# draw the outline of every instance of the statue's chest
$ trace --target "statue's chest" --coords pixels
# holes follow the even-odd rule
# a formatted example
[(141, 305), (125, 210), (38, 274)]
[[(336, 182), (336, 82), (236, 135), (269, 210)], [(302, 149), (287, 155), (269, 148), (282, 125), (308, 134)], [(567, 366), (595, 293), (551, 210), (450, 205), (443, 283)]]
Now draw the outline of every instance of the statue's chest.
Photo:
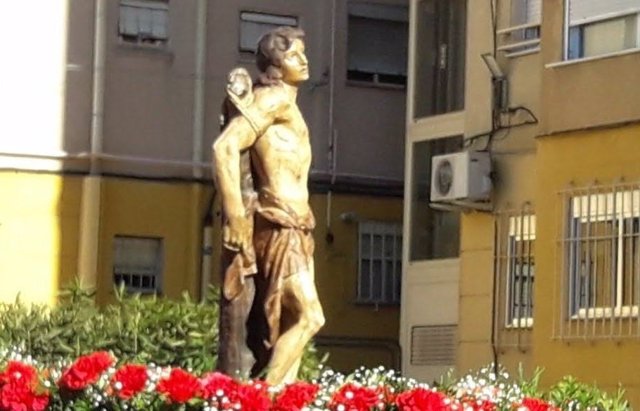
[(264, 154), (279, 156), (293, 157), (298, 161), (305, 162), (311, 157), (311, 150), (308, 129), (301, 114), (297, 108), (292, 108), (267, 129), (264, 135), (258, 139), (257, 146), (258, 150)]

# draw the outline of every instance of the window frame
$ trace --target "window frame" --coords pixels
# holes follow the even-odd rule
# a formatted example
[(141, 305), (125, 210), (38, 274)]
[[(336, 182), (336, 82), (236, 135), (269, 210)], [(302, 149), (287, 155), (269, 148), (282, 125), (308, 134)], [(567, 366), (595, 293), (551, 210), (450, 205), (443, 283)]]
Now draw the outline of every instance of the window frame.
[[(625, 280), (624, 265), (630, 259), (637, 260), (640, 255), (640, 189), (636, 189), (584, 194), (570, 197), (569, 211), (566, 234), (570, 241), (566, 250), (567, 258), (568, 290), (568, 304), (569, 318), (574, 319), (622, 318), (639, 316), (640, 296), (636, 296), (635, 304), (624, 305)], [(585, 241), (589, 253), (593, 247), (597, 247), (598, 236), (591, 236), (591, 229), (588, 225), (588, 233), (584, 236), (579, 226), (585, 222), (589, 225), (594, 222), (611, 222), (615, 230), (611, 243), (615, 249), (609, 252), (611, 258), (615, 260), (615, 273), (609, 273), (612, 284), (610, 306), (600, 306), (596, 301), (592, 304), (590, 300), (596, 300), (599, 293), (596, 280), (595, 290), (589, 292), (586, 305), (581, 302), (581, 289), (585, 286), (581, 277), (585, 277), (581, 272), (584, 268), (582, 262), (579, 267), (577, 263)], [(636, 261), (636, 270), (629, 275), (636, 281), (640, 280), (640, 261)], [(597, 259), (595, 264), (590, 261), (587, 268), (589, 277), (587, 286), (591, 287), (592, 265), (597, 270)], [(626, 254), (625, 238), (631, 238), (632, 242), (631, 256)], [(628, 220), (631, 220), (631, 233), (625, 232)], [(628, 210), (625, 207), (627, 195), (632, 208)], [(601, 214), (600, 207), (604, 203), (605, 213)], [(576, 203), (580, 209), (576, 217)], [(592, 209), (595, 203), (595, 214)], [(593, 275), (597, 278), (597, 271)]]
[[(124, 44), (137, 47), (162, 49), (168, 46), (170, 39), (170, 26), (169, 21), (170, 15), (169, 0), (120, 0), (118, 4), (118, 38), (121, 44)], [(165, 25), (164, 29), (166, 32), (166, 37), (153, 37), (151, 33), (148, 37), (143, 37), (140, 32), (135, 36), (123, 33), (122, 26), (122, 6), (123, 7), (143, 9), (150, 13), (155, 10), (162, 10), (165, 14)]]
[[(402, 246), (403, 236), (401, 223), (367, 220), (358, 222), (358, 251), (357, 255), (358, 261), (356, 292), (356, 303), (361, 304), (390, 305), (399, 305), (401, 301), (402, 259)], [(375, 261), (380, 261), (381, 265), (380, 292), (380, 298), (375, 297), (373, 266)], [(380, 255), (374, 255), (374, 239), (376, 235), (381, 237), (381, 244)], [(368, 254), (365, 250), (364, 242), (365, 236), (370, 236)], [(368, 296), (364, 291), (362, 283), (366, 280), (369, 284)], [(364, 261), (369, 261), (369, 273), (365, 277)], [(393, 238), (393, 242), (390, 246), (386, 245), (385, 240), (389, 235)], [(392, 275), (391, 282), (392, 291), (388, 293), (388, 275)], [(387, 274), (386, 263), (392, 263), (392, 272)], [(391, 249), (391, 257), (387, 253), (389, 246)]]
[[(534, 324), (533, 311), (534, 307), (535, 265), (535, 248), (534, 244), (536, 237), (536, 215), (530, 211), (516, 216), (509, 216), (508, 223), (506, 254), (506, 262), (505, 312), (504, 319), (506, 328), (531, 328)], [(528, 277), (529, 286), (529, 292), (525, 295), (521, 284), (518, 301), (516, 302), (515, 277)], [(520, 316), (513, 313), (523, 305), (528, 308), (528, 315)], [(524, 266), (528, 266), (528, 274), (522, 274)], [(519, 273), (514, 267), (520, 266)], [(531, 244), (524, 246), (525, 241)], [(521, 243), (520, 247), (516, 243)]]
[[(298, 16), (292, 15), (274, 13), (252, 10), (240, 10), (239, 14), (238, 39), (238, 51), (243, 54), (248, 55), (253, 55), (257, 52), (257, 47), (260, 37), (256, 41), (256, 43), (253, 48), (247, 47), (243, 47), (243, 23), (248, 22), (246, 23), (262, 24), (272, 26), (271, 29), (282, 26), (296, 27), (300, 27), (300, 20)], [(263, 21), (258, 21), (262, 18), (267, 19), (271, 18), (283, 20), (279, 23), (270, 24)], [(295, 20), (295, 25), (284, 23), (287, 19)]]
[[(535, 53), (540, 51), (541, 32), (541, 16), (543, 4), (542, 0), (511, 0), (510, 5), (511, 9), (509, 27), (497, 31), (500, 40), (500, 44), (497, 48), (498, 51), (504, 52), (507, 57), (515, 57)], [(530, 9), (529, 2), (534, 1), (538, 4), (540, 11), (537, 15), (531, 16), (527, 13)], [(515, 13), (518, 9), (520, 14), (524, 14), (524, 22), (516, 18)], [(517, 5), (516, 2), (525, 2)]]
[[(572, 0), (564, 0), (563, 4), (565, 9), (563, 27), (563, 34), (564, 38), (563, 47), (563, 61), (576, 61), (603, 57), (636, 50), (640, 50), (640, 4), (637, 8), (627, 9), (619, 12), (609, 13), (587, 19), (575, 24), (571, 24), (570, 9)], [(584, 28), (591, 25), (617, 20), (621, 20), (636, 15), (635, 46), (609, 52), (587, 56), (584, 55)], [(575, 41), (579, 41), (577, 56), (574, 56), (571, 49), (572, 45)]]
[[(407, 46), (409, 37), (409, 11), (408, 7), (384, 4), (366, 1), (356, 1), (348, 1), (347, 20), (347, 38), (349, 38), (352, 27), (351, 18), (368, 19), (379, 22), (394, 22), (404, 24), (407, 36)], [(352, 55), (348, 39), (346, 45), (346, 65), (345, 76), (347, 85), (356, 86), (401, 89), (406, 89), (408, 82), (408, 56), (409, 52), (408, 48), (406, 49), (404, 69), (403, 73), (399, 74), (395, 74), (376, 72), (369, 73), (360, 71), (371, 77), (371, 80), (360, 78), (353, 74), (354, 70), (350, 70), (350, 61)], [(389, 17), (385, 18), (383, 12), (381, 16), (371, 17), (365, 17), (357, 15), (352, 11), (354, 7), (374, 7), (387, 8), (391, 7), (404, 10), (406, 15), (406, 20), (399, 18), (394, 19)], [(402, 81), (384, 81), (385, 78), (401, 78)]]
[[(163, 269), (164, 247), (164, 241), (163, 237), (143, 236), (118, 234), (113, 237), (112, 248), (113, 246), (112, 269), (112, 283), (118, 287), (123, 283), (116, 280), (117, 276), (130, 275), (132, 279), (136, 275), (140, 277), (140, 286), (134, 286), (131, 284), (124, 284), (125, 291), (129, 293), (150, 294), (162, 295), (163, 287)], [(153, 278), (152, 287), (142, 287), (142, 278), (147, 274), (128, 272), (130, 273), (117, 272), (119, 268), (118, 255), (117, 249), (119, 240), (123, 241), (132, 240), (147, 240), (152, 241), (157, 244), (157, 251), (155, 257), (155, 265), (151, 268), (152, 274), (147, 276)]]

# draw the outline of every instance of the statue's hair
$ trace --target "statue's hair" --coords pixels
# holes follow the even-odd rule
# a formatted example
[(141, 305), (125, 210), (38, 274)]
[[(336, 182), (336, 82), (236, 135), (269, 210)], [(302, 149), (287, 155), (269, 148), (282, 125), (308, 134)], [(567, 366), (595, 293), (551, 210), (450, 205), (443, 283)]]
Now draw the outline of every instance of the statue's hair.
[(286, 26), (282, 26), (274, 29), (262, 36), (258, 43), (256, 54), (256, 61), (260, 74), (257, 81), (261, 85), (272, 85), (277, 84), (282, 77), (282, 72), (281, 68), (285, 53), (296, 39), (302, 39), (304, 36), (304, 31), (298, 28)]

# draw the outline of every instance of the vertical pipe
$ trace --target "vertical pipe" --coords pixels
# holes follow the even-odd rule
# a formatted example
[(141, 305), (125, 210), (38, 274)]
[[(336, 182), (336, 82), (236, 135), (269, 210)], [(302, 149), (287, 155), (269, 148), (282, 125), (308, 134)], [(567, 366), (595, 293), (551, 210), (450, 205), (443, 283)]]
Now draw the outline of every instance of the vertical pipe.
[(197, 5), (196, 26), (194, 81), (194, 98), (193, 121), (193, 133), (192, 162), (194, 163), (193, 172), (193, 178), (202, 178), (202, 168), (198, 166), (202, 161), (203, 146), (204, 126), (205, 88), (206, 52), (207, 18), (207, 0), (199, 0)]
[(98, 284), (98, 263), (100, 236), (101, 193), (102, 185), (97, 157), (102, 153), (104, 133), (104, 101), (105, 79), (106, 41), (106, 20), (107, 4), (106, 0), (96, 0), (94, 16), (94, 39), (92, 81), (92, 109), (90, 143), (90, 174), (83, 179), (83, 183), (79, 227), (78, 262), (77, 273), (84, 287), (95, 288)]
[(326, 201), (326, 223), (327, 235), (331, 232), (332, 189), (335, 182), (336, 174), (335, 165), (336, 167), (336, 141), (334, 127), (335, 82), (336, 30), (336, 4), (337, 0), (332, 0), (331, 15), (331, 27), (330, 31), (331, 35), (330, 48), (329, 88), (328, 128), (328, 146), (327, 155), (328, 165), (330, 172), (330, 184)]
[[(192, 175), (194, 179), (202, 179), (204, 170), (198, 166), (203, 160), (204, 121), (205, 101), (207, 14), (207, 0), (198, 0), (196, 12), (195, 43), (194, 85), (192, 152)], [(202, 187), (199, 182), (194, 182), (191, 202), (193, 209), (192, 216), (192, 232), (190, 237), (194, 243), (191, 261), (199, 261), (200, 265), (194, 265), (193, 269), (195, 277), (199, 277), (199, 291), (202, 298), (206, 295), (211, 269), (211, 256), (208, 251), (211, 246), (211, 227), (205, 227), (201, 214)]]

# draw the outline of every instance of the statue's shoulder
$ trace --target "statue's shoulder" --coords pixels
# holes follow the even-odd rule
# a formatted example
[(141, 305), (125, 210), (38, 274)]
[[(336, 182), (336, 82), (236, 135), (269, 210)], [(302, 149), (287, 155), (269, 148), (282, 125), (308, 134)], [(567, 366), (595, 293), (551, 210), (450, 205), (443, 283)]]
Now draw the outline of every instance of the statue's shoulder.
[(287, 109), (290, 104), (290, 100), (283, 86), (279, 85), (275, 85), (263, 86), (259, 85), (254, 88), (254, 103), (259, 110), (266, 113), (278, 113)]

